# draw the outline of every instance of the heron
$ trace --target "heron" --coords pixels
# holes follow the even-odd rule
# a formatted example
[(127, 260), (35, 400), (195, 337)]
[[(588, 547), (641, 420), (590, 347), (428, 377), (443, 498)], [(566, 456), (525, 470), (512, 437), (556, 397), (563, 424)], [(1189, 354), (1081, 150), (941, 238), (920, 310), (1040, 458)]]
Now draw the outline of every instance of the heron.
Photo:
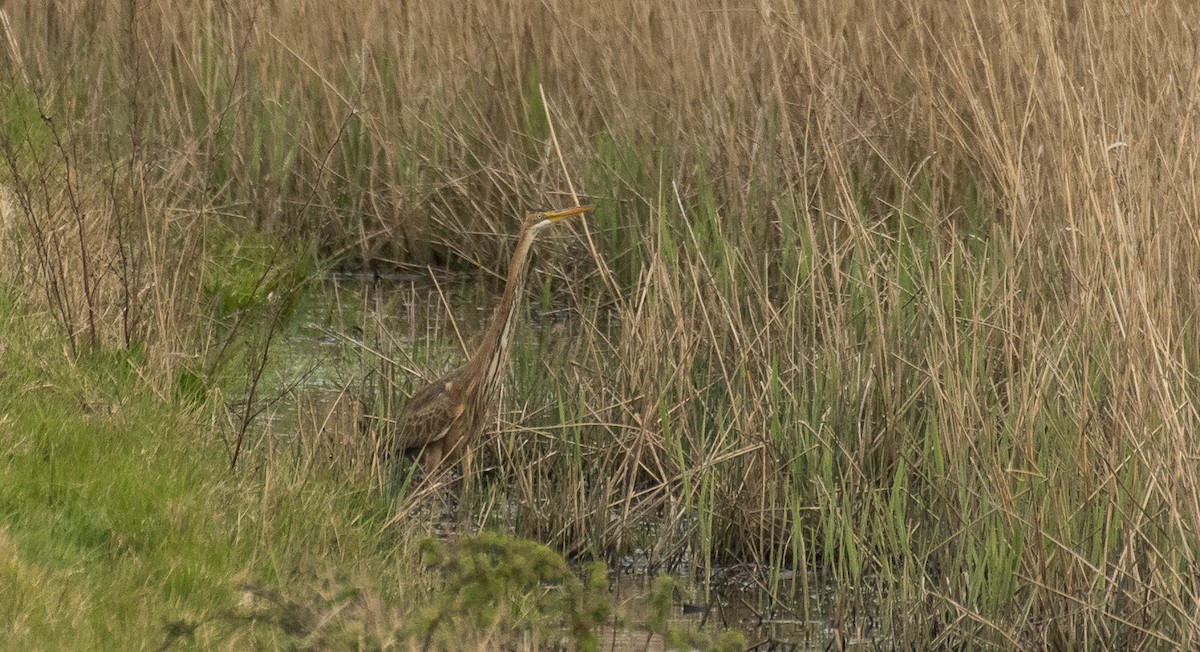
[(392, 451), (419, 455), (427, 478), (443, 464), (455, 462), (469, 445), (480, 437), (485, 426), (494, 413), (502, 380), (505, 375), (530, 259), (530, 248), (538, 233), (548, 226), (595, 208), (589, 205), (554, 211), (534, 211), (526, 214), (513, 251), (503, 294), (477, 349), (464, 365), (416, 391), (403, 407), (397, 419)]

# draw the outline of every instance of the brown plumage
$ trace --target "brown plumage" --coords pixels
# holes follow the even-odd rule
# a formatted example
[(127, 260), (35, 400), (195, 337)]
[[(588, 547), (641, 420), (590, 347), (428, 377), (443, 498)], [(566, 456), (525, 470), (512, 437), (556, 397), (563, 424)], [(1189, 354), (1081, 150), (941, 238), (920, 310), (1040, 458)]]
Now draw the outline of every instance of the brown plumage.
[(465, 365), (416, 391), (402, 409), (398, 419), (392, 450), (410, 453), (421, 453), (426, 474), (432, 473), (443, 461), (456, 461), (466, 447), (481, 435), (483, 428), (493, 413), (501, 380), (505, 372), (528, 265), (530, 248), (537, 233), (546, 226), (589, 210), (591, 205), (550, 212), (531, 212), (526, 215), (513, 253), (503, 295), (477, 350)]

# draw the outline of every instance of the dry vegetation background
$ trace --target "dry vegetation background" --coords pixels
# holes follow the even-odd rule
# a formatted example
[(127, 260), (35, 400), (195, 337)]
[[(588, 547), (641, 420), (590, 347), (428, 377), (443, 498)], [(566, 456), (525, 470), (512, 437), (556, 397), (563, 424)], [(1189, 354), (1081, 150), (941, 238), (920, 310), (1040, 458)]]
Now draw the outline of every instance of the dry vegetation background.
[(1051, 1), (955, 3), (932, 0), (772, 2), (530, 2), (240, 1), (76, 2), (8, 2), (4, 9), (6, 245), (2, 272), (55, 318), (79, 348), (145, 345), (148, 381), (169, 387), (182, 367), (211, 352), (213, 337), (193, 324), (210, 309), (204, 289), (220, 232), (267, 234), (284, 242), (318, 241), (322, 253), (351, 265), (392, 263), (503, 270), (516, 215), (529, 207), (598, 203), (585, 228), (545, 249), (539, 272), (584, 319), (564, 364), (519, 363), (517, 379), (550, 375), (554, 419), (525, 440), (515, 424), (494, 448), (515, 496), (528, 506), (520, 531), (569, 551), (623, 549), (646, 518), (660, 522), (662, 542), (687, 540), (709, 563), (736, 559), (820, 571), (854, 602), (886, 590), (889, 626), (901, 640), (1007, 647), (1195, 648), (1200, 640), (1196, 564), (1200, 546), (1200, 439), (1197, 435), (1200, 161), (1200, 11), (1190, 2)]

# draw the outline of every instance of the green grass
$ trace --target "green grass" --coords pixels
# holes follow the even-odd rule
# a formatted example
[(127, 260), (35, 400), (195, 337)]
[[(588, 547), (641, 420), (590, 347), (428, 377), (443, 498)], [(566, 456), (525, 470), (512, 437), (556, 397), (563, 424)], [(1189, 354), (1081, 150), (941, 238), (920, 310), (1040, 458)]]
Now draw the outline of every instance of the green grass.
[[(328, 593), (355, 589), (355, 582), (370, 577), (370, 591), (386, 591), (407, 570), (397, 541), (378, 531), (386, 507), (380, 503), (371, 517), (372, 499), (316, 481), (303, 486), (290, 485), (289, 470), (280, 467), (269, 480), (261, 471), (229, 472), (222, 441), (194, 414), (156, 395), (137, 376), (138, 359), (121, 353), (99, 353), (74, 360), (63, 354), (63, 343), (35, 319), (20, 317), (19, 302), (8, 292), (0, 300), (0, 439), (4, 464), (0, 466), (0, 570), (5, 588), (0, 601), (7, 644), (36, 649), (122, 649), (158, 647), (175, 631), (186, 631), (203, 647), (274, 646), (303, 639), (324, 612), (347, 600)], [(245, 595), (252, 584), (293, 596), (295, 614), (252, 613)], [(287, 491), (272, 490), (272, 482), (286, 485)], [(288, 631), (284, 619), (300, 618)]]
[(148, 640), (161, 634), (162, 625), (171, 619), (194, 619), (217, 605), (230, 603), (230, 540), (217, 521), (214, 487), (205, 487), (204, 476), (220, 474), (219, 458), (196, 451), (182, 432), (189, 427), (177, 413), (138, 386), (126, 361), (86, 360), (76, 362), (62, 355), (54, 338), (40, 337), (26, 320), (14, 317), (18, 307), (9, 295), (4, 302), (3, 401), (5, 454), (2, 512), (5, 523), (6, 573), (13, 579), (8, 610), (14, 617), (26, 612), (31, 618), (5, 619), (20, 625), (8, 634), (51, 647), (77, 641), (84, 646), (109, 647), (131, 639)]

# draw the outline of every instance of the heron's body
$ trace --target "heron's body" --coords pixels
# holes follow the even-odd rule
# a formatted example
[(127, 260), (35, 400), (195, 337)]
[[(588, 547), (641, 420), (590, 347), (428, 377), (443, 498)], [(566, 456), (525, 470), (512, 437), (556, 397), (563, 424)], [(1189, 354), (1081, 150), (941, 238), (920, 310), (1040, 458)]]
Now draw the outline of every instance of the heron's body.
[(482, 432), (488, 420), (494, 413), (500, 383), (506, 370), (513, 333), (518, 318), (520, 298), (523, 293), (532, 242), (542, 228), (560, 220), (586, 211), (591, 207), (579, 207), (562, 211), (528, 214), (524, 222), (514, 250), (504, 291), (494, 316), (477, 350), (465, 365), (416, 391), (407, 402), (398, 418), (393, 449), (406, 452), (420, 452), (427, 473), (433, 472), (443, 461), (454, 461)]

